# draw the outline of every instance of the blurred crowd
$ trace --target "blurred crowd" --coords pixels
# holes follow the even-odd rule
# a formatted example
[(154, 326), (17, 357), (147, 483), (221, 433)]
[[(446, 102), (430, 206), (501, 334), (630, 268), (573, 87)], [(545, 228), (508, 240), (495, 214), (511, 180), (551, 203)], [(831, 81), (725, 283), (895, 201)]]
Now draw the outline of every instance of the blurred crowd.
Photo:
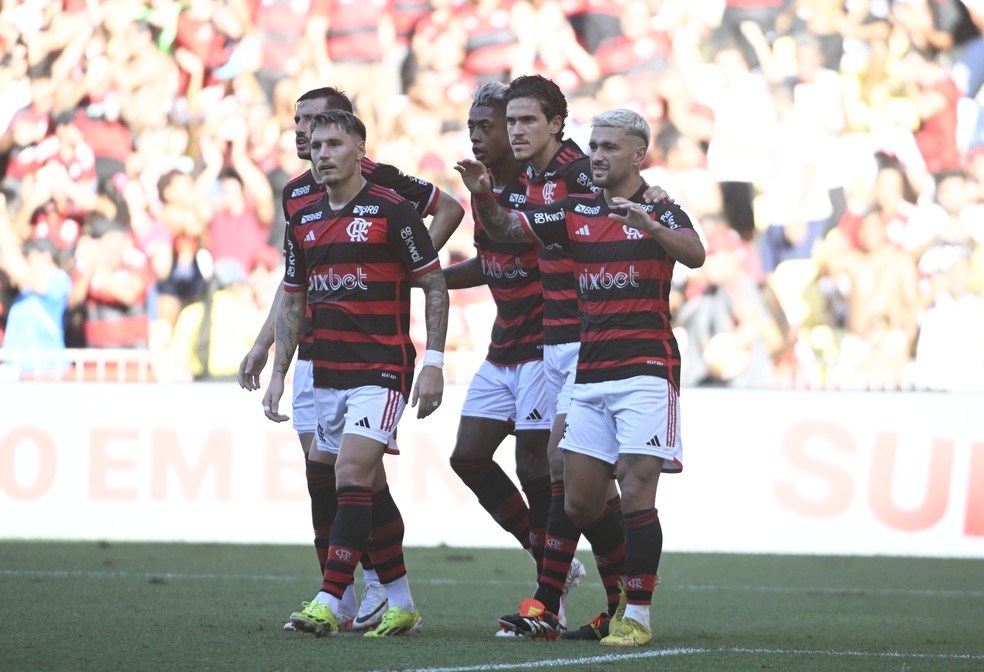
[[(0, 324), (4, 328), (0, 363), (23, 374), (57, 368), (61, 348), (135, 349), (152, 354), (158, 380), (221, 378), (232, 374), (263, 321), (282, 272), (282, 187), (305, 167), (293, 148), (294, 100), (308, 89), (334, 84), (350, 95), (369, 132), (368, 155), (431, 182), (468, 203), (452, 165), (471, 151), (464, 123), (475, 84), (537, 72), (557, 82), (570, 100), (565, 132), (586, 150), (592, 114), (615, 107), (635, 108), (651, 120), (654, 138), (645, 177), (666, 189), (699, 223), (709, 256), (696, 273), (680, 269), (673, 296), (687, 384), (791, 389), (984, 390), (984, 0), (164, 0), (0, 0)], [(451, 375), (469, 376), (485, 354), (495, 306), (484, 288), (453, 292), (448, 344)], [(446, 264), (474, 255), (468, 214), (443, 254)]]

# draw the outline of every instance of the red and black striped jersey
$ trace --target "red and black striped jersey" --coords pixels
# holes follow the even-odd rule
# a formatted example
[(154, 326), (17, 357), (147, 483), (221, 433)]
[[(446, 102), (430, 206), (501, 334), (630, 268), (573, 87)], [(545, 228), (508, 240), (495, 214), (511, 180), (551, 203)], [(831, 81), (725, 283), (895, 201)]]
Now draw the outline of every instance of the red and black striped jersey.
[[(392, 165), (378, 163), (364, 156), (361, 162), (361, 170), (364, 178), (369, 182), (391, 189), (411, 204), (422, 218), (432, 213), (441, 191), (434, 185), (426, 181), (404, 173)], [(285, 221), (289, 223), (294, 213), (306, 206), (320, 201), (325, 196), (325, 187), (317, 182), (310, 169), (295, 177), (284, 187), (282, 195), (282, 205)], [(308, 360), (312, 358), (313, 341), (308, 328), (298, 347), (298, 359)]]
[[(493, 240), (475, 217), (474, 242), (477, 249), (485, 279), (496, 305), (497, 312), (492, 331), (487, 361), (500, 366), (512, 366), (528, 361), (542, 359), (543, 294), (536, 248), (533, 244), (506, 243)], [(497, 200), (503, 207), (510, 208), (510, 198), (524, 193), (503, 191), (498, 192)], [(471, 210), (476, 211), (473, 200)]]
[[(571, 194), (590, 193), (596, 190), (591, 181), (590, 160), (571, 139), (564, 141), (543, 172), (538, 176), (529, 163), (525, 164), (506, 186), (506, 190), (513, 191), (525, 190), (525, 200), (514, 209), (525, 210), (552, 204)], [(543, 339), (545, 345), (579, 342), (580, 313), (577, 301), (576, 283), (570, 256), (559, 244), (552, 244), (539, 249), (539, 264), (544, 296)]]
[(386, 188), (367, 182), (362, 191), (339, 211), (332, 211), (327, 196), (294, 213), (287, 228), (284, 288), (286, 292), (305, 292), (312, 320), (314, 379), (315, 387), (345, 389), (375, 384), (408, 395), (411, 387), (416, 352), (409, 335), (411, 279), (439, 267), (438, 256), (420, 216), (408, 202)]
[[(555, 204), (518, 215), (528, 234), (543, 245), (558, 243), (570, 251), (574, 264), (581, 309), (581, 334), (576, 383), (588, 383), (624, 379), (641, 375), (660, 376), (679, 388), (680, 353), (671, 328), (669, 297), (674, 260), (658, 242), (646, 233), (621, 224), (607, 217), (610, 211), (603, 194), (572, 195)], [(630, 200), (640, 204), (661, 225), (697, 235), (687, 214), (676, 204), (646, 204), (642, 196), (648, 186), (644, 184)]]

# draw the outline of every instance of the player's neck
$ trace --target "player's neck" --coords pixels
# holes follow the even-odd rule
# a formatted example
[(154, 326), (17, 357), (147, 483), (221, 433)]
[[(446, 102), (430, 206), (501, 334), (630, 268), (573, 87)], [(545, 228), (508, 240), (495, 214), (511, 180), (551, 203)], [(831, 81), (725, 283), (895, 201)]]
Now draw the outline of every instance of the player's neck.
[(547, 168), (554, 157), (560, 149), (562, 145), (561, 141), (555, 138), (551, 138), (547, 145), (538, 151), (530, 158), (529, 163), (537, 176), (541, 175)]
[(631, 199), (644, 184), (643, 178), (637, 173), (628, 176), (618, 184), (604, 188), (604, 195), (607, 202), (611, 203), (613, 197), (619, 197), (627, 199)]
[(518, 163), (510, 154), (495, 164), (489, 166), (489, 170), (492, 178), (492, 186), (500, 189), (505, 186), (510, 179), (515, 175), (519, 167)]
[(331, 186), (326, 186), (329, 204), (333, 211), (339, 211), (361, 192), (366, 183), (366, 181), (360, 172), (343, 181)]

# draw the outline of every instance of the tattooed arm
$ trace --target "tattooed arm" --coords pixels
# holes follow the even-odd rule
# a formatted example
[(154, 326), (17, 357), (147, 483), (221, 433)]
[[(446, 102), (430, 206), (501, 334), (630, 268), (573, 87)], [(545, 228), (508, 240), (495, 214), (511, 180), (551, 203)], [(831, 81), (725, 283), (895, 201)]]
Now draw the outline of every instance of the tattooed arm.
[(472, 194), (475, 206), (475, 216), (492, 239), (504, 242), (517, 242), (528, 243), (532, 241), (516, 214), (501, 207), (492, 197), (491, 186), (486, 167), (480, 162), (473, 159), (465, 159), (458, 162), (455, 168), (460, 174), (465, 185)]
[[(443, 354), (445, 347), (449, 308), (449, 296), (443, 272), (439, 266), (416, 278), (413, 285), (423, 289), (425, 297), (426, 351)], [(425, 354), (425, 362), (417, 378), (411, 397), (411, 406), (418, 407), (417, 418), (425, 418), (440, 406), (443, 395), (444, 381), (442, 368), (429, 363)]]
[(279, 413), (279, 403), (284, 391), (284, 382), (302, 332), (306, 308), (306, 292), (283, 292), (277, 314), (275, 330), (275, 346), (272, 376), (263, 400), (263, 405), (265, 416), (276, 422), (284, 422), (290, 417)]

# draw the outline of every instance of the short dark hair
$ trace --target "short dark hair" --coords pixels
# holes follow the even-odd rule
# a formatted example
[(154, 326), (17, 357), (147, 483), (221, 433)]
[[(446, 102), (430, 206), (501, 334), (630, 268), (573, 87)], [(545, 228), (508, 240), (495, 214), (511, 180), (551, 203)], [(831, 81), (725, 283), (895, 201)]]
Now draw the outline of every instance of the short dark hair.
[(348, 134), (357, 136), (365, 142), (367, 135), (365, 125), (360, 119), (350, 112), (335, 109), (326, 111), (318, 114), (312, 118), (310, 127), (312, 132), (317, 129), (328, 126), (336, 126)]
[(537, 100), (548, 121), (558, 116), (562, 119), (561, 127), (556, 135), (558, 140), (563, 140), (564, 123), (568, 115), (568, 108), (566, 99), (558, 85), (552, 81), (540, 75), (525, 75), (516, 78), (510, 84), (505, 94), (506, 103), (521, 98), (529, 98)]
[(309, 100), (316, 100), (323, 99), (325, 102), (325, 110), (340, 110), (353, 113), (354, 109), (350, 99), (344, 92), (337, 88), (333, 87), (322, 87), (307, 91), (299, 97), (295, 103), (295, 110), (300, 103)]
[(182, 171), (177, 169), (172, 169), (161, 176), (158, 181), (157, 186), (159, 196), (163, 202), (165, 202), (164, 193), (167, 188), (177, 177), (185, 175), (187, 174)]

